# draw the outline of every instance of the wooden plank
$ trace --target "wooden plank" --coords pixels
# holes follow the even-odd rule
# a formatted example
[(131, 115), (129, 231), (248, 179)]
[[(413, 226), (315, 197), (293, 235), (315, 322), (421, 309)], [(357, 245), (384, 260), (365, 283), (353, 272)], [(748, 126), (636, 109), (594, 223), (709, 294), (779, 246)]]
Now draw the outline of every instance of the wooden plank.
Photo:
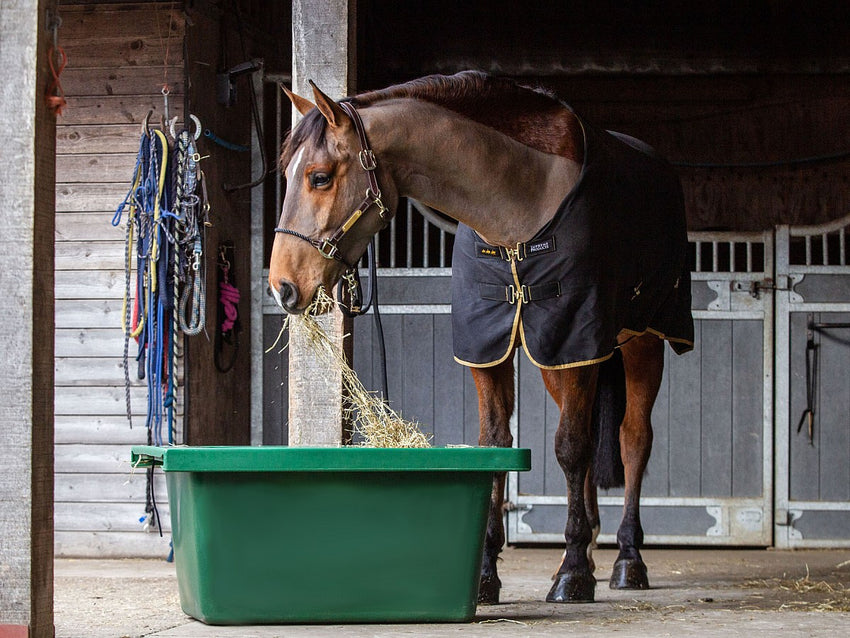
[(282, 317), (274, 315), (264, 315), (263, 320), (264, 349), (263, 360), (263, 445), (284, 445), (288, 439), (287, 423), (288, 411), (288, 349), (283, 348), (289, 338), (284, 333), (279, 344), (272, 351), (266, 352), (274, 343), (278, 336), (281, 326)]
[(671, 425), (670, 416), (670, 358), (675, 356), (670, 348), (665, 346), (664, 352), (665, 366), (663, 377), (652, 413), (653, 441), (651, 454), (646, 473), (642, 485), (642, 494), (648, 496), (667, 496), (669, 489), (668, 479), (669, 469), (670, 441), (670, 429)]
[(178, 65), (172, 65), (165, 69), (160, 65), (151, 67), (108, 66), (88, 67), (68, 66), (62, 74), (61, 79), (66, 96), (76, 96), (153, 95), (162, 87), (164, 75), (167, 76), (170, 89), (170, 99), (182, 100), (184, 92), (183, 69)]
[(174, 64), (182, 60), (182, 39), (185, 27), (183, 15), (178, 8), (155, 4), (144, 11), (132, 6), (125, 8), (117, 6), (107, 10), (80, 12), (63, 10), (63, 23), (62, 27), (63, 47), (76, 67), (107, 67), (158, 66)]
[(98, 125), (66, 125), (57, 127), (57, 155), (71, 155), (100, 153), (104, 154), (125, 153), (137, 154), (140, 146), (140, 126), (135, 124), (102, 124)]
[(670, 496), (699, 496), (701, 480), (700, 471), (701, 465), (700, 442), (701, 425), (700, 421), (701, 407), (700, 403), (702, 378), (701, 377), (703, 349), (712, 346), (701, 338), (701, 329), (708, 320), (696, 320), (695, 325), (695, 352), (670, 359), (670, 472)]
[(75, 242), (64, 241), (56, 243), (55, 254), (55, 270), (119, 270), (123, 268), (126, 257), (126, 250), (124, 242), (92, 242)]
[[(67, 212), (58, 216), (55, 234), (57, 244), (64, 242), (89, 242), (92, 246), (92, 250), (96, 251), (100, 242), (123, 243), (126, 239), (126, 216), (117, 227), (111, 224), (115, 210), (100, 212)], [(123, 198), (123, 194), (120, 199), (114, 202), (116, 208)], [(123, 270), (123, 264), (117, 270)]]
[(65, 531), (58, 530), (55, 534), (55, 548), (56, 556), (66, 558), (82, 557), (87, 558), (95, 556), (102, 559), (113, 558), (158, 558), (163, 559), (170, 554), (171, 534), (166, 534), (161, 537), (155, 531), (149, 532), (138, 531), (128, 532), (99, 532)]
[(388, 387), (390, 404), (394, 408), (398, 407), (403, 399), (403, 382), (402, 371), (403, 357), (393, 356), (388, 353), (404, 353), (403, 324), (403, 315), (385, 315), (382, 319), (386, 348), (388, 354), (387, 361)]
[[(129, 474), (77, 473), (70, 474), (60, 473), (55, 474), (54, 491), (56, 502), (76, 503), (103, 502), (144, 504), (146, 499), (146, 472), (139, 469)], [(155, 473), (155, 492), (158, 502), (167, 502), (167, 492), (164, 472), (159, 471)]]
[(760, 497), (763, 493), (764, 394), (763, 337), (763, 321), (735, 320), (733, 324), (732, 385), (733, 406), (732, 419), (733, 434), (732, 445), (732, 497)]
[[(139, 519), (145, 517), (144, 503), (99, 503), (95, 502), (81, 503), (56, 502), (54, 510), (55, 529), (63, 531), (84, 531), (95, 532), (118, 531), (130, 532), (143, 530)], [(157, 506), (164, 533), (170, 531), (170, 510), (167, 503), (158, 501)]]
[(123, 303), (121, 299), (63, 299), (56, 302), (56, 327), (66, 329), (105, 328), (121, 328), (123, 312)]
[[(90, 329), (82, 328), (66, 329), (56, 329), (55, 337), (56, 357), (60, 358), (71, 357), (119, 357), (123, 355), (124, 343), (124, 336), (121, 328), (100, 328)], [(135, 354), (136, 349), (131, 347), (131, 352)]]
[(538, 495), (545, 494), (546, 457), (553, 458), (547, 449), (545, 416), (548, 396), (538, 370), (523, 353), (518, 358), (519, 378), (518, 389), (518, 436), (517, 443), (519, 447), (529, 448), (531, 452), (531, 471), (521, 473), (519, 477), (520, 492)]
[[(847, 371), (850, 358), (850, 346), (829, 336), (845, 339), (850, 334), (849, 330), (833, 330), (820, 335), (818, 402), (815, 427), (819, 434), (820, 469), (819, 478), (819, 499), (823, 501), (846, 502), (850, 500), (850, 430), (848, 426), (850, 411), (850, 376)], [(820, 321), (828, 323), (845, 323), (850, 321), (850, 315), (846, 313), (823, 313)]]
[[(156, 93), (150, 93), (134, 96), (121, 95), (97, 97), (80, 96), (67, 98), (68, 105), (62, 116), (62, 125), (89, 125), (110, 124), (137, 125), (140, 133), (140, 126), (146, 115), (152, 111), (149, 121), (151, 127), (162, 128), (164, 115), (164, 98), (157, 88)], [(169, 117), (178, 117), (178, 121), (182, 121), (183, 99), (169, 99)]]
[[(126, 414), (126, 398), (122, 380), (122, 385), (108, 386), (87, 386), (83, 387), (67, 386), (58, 386), (55, 390), (55, 410), (57, 415), (87, 415), (98, 417), (110, 415), (117, 416), (122, 416)], [(132, 386), (130, 395), (133, 414), (140, 416), (145, 414), (147, 409), (147, 387)]]
[[(57, 357), (55, 361), (55, 386), (60, 387), (89, 386), (107, 386), (124, 385), (123, 358), (117, 357), (89, 357), (75, 358)], [(136, 369), (136, 363), (132, 356), (136, 353), (132, 349), (129, 364), (131, 382), (133, 386), (146, 387), (145, 382), (137, 380)]]
[[(820, 455), (818, 449), (820, 445), (820, 428), (814, 428), (814, 445), (809, 444), (806, 423), (798, 434), (796, 430), (800, 416), (806, 408), (806, 376), (805, 369), (807, 336), (806, 335), (807, 313), (797, 312), (790, 315), (790, 384), (789, 465), (789, 496), (791, 500), (818, 500), (820, 495), (818, 478), (820, 474)], [(822, 321), (822, 316), (816, 312), (813, 316), (814, 321)]]
[[(543, 446), (545, 453), (545, 472), (544, 476), (545, 486), (544, 492), (546, 495), (561, 496), (566, 496), (566, 479), (554, 452), (554, 445), (556, 433), (559, 426), (561, 416), (559, 408), (552, 397), (546, 391), (544, 403), (545, 409), (543, 419), (545, 431), (545, 438)], [(521, 353), (519, 358), (525, 358), (525, 354)], [(540, 378), (540, 371), (535, 373)], [(542, 384), (542, 377), (540, 383)]]
[(433, 384), (434, 364), (434, 343), (433, 323), (430, 315), (406, 315), (402, 321), (402, 338), (404, 346), (402, 361), (402, 393), (400, 397), (404, 418), (421, 424), (420, 429), (425, 433), (433, 433), (434, 413), (434, 388)]
[(55, 449), (56, 464), (55, 473), (109, 473), (127, 475), (132, 471), (129, 446), (122, 444), (103, 444), (94, 445), (80, 444), (56, 444)]
[(125, 182), (121, 183), (92, 183), (58, 184), (56, 190), (57, 226), (65, 226), (65, 213), (72, 212), (87, 212), (98, 213), (103, 221), (110, 223), (117, 207), (124, 199), (131, 185), (132, 171), (132, 165), (125, 175)]
[(123, 299), (126, 285), (125, 271), (121, 270), (101, 271), (72, 271), (56, 271), (55, 276), (55, 292), (56, 298), (66, 300)]
[(434, 445), (458, 444), (463, 442), (464, 423), (463, 396), (464, 381), (470, 374), (466, 369), (455, 362), (452, 355), (452, 331), (450, 315), (434, 315), (434, 384), (433, 388), (434, 398)]
[(136, 159), (136, 153), (118, 153), (112, 154), (92, 153), (73, 155), (59, 155), (56, 159), (57, 182), (64, 183), (95, 182), (106, 183), (110, 182), (130, 184), (132, 177)]
[(732, 346), (732, 320), (727, 320), (703, 321), (701, 337), (705, 347), (701, 352), (701, 428), (700, 437), (701, 469), (700, 496), (731, 497), (732, 463), (732, 435), (731, 431), (732, 413), (732, 380), (731, 368)]
[(132, 429), (123, 413), (115, 415), (57, 415), (54, 422), (56, 444), (87, 444), (94, 445), (106, 443), (128, 446), (147, 443), (147, 430), (144, 426), (144, 415), (134, 416)]

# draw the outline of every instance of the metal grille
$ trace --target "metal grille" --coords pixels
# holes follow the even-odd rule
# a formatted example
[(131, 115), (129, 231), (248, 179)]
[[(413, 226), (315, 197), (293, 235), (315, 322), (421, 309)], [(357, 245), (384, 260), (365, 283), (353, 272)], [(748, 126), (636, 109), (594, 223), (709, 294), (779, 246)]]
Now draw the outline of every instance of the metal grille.
[(845, 266), (848, 262), (848, 248), (846, 238), (846, 230), (850, 223), (850, 214), (830, 223), (812, 226), (796, 226), (790, 228), (790, 263), (794, 265), (815, 266)]
[(765, 268), (765, 248), (764, 233), (693, 232), (688, 234), (691, 253), (691, 270), (695, 273), (744, 273), (763, 272)]

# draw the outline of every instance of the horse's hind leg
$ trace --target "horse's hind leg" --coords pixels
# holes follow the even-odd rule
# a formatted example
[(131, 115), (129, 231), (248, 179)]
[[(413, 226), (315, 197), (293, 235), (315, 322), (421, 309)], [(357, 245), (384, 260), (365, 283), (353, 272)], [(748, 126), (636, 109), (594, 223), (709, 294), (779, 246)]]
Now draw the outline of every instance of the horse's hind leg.
[(620, 431), (621, 453), (625, 471), (625, 492), (623, 517), (617, 535), (619, 554), (614, 566), (609, 586), (614, 589), (647, 589), (649, 585), (646, 567), (639, 552), (643, 542), (643, 532), (640, 521), (639, 504), (642, 480), (650, 455), (653, 436), (650, 416), (662, 379), (664, 356), (664, 342), (650, 333), (631, 339), (621, 347), (626, 377), (626, 413)]
[[(480, 425), (479, 446), (511, 447), (513, 440), (510, 430), (509, 423), (514, 406), (514, 370), (512, 358), (505, 362), (489, 368), (473, 368), (472, 372), (478, 393)], [(501, 582), (497, 573), (497, 560), (505, 541), (503, 514), (503, 508), (505, 481), (505, 473), (497, 473), (494, 478), (487, 529), (484, 546), (478, 602), (485, 604), (498, 604)]]
[(594, 537), (589, 517), (595, 513), (595, 503), (589, 503), (590, 507), (586, 507), (585, 487), (592, 449), (590, 422), (598, 369), (594, 364), (565, 370), (543, 370), (543, 377), (547, 388), (560, 407), (560, 421), (555, 437), (555, 453), (567, 481), (568, 512), (565, 534), (566, 547), (563, 558), (554, 582), (546, 598), (547, 602), (588, 602), (594, 600), (596, 581), (593, 575), (588, 550)]

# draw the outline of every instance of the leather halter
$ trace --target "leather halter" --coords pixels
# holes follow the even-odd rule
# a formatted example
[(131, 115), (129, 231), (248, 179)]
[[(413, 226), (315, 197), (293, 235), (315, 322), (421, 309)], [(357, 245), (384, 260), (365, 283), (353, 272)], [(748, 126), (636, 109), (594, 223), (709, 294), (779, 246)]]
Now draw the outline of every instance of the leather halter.
[(378, 185), (375, 173), (377, 165), (374, 154), (369, 146), (364, 126), (359, 114), (350, 102), (340, 102), (339, 104), (351, 118), (361, 146), (358, 156), (361, 167), (366, 171), (369, 182), (365, 197), (354, 212), (352, 212), (331, 236), (323, 239), (315, 239), (288, 228), (276, 227), (275, 232), (291, 235), (307, 242), (314, 246), (323, 257), (340, 261), (351, 269), (354, 265), (347, 262), (341, 255), (338, 245), (341, 240), (367, 210), (373, 206), (377, 206), (379, 216), (386, 224), (389, 220), (388, 210), (381, 200), (382, 193)]

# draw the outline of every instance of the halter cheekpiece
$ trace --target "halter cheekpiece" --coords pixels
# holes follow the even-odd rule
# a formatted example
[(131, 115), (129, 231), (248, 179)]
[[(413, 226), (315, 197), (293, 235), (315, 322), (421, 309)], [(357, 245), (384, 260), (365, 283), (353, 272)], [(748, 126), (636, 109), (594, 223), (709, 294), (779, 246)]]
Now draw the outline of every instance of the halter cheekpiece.
[(369, 183), (364, 200), (360, 204), (345, 220), (331, 236), (323, 239), (314, 239), (292, 229), (276, 227), (275, 232), (291, 235), (307, 242), (314, 246), (323, 257), (340, 261), (351, 269), (355, 267), (354, 263), (350, 264), (341, 256), (338, 244), (344, 236), (367, 210), (373, 206), (377, 206), (379, 216), (383, 221), (388, 221), (387, 208), (382, 201), (382, 194), (375, 175), (377, 164), (375, 156), (368, 143), (364, 126), (359, 114), (350, 102), (339, 102), (340, 106), (350, 116), (357, 134), (361, 148), (358, 154), (359, 163), (367, 174)]

